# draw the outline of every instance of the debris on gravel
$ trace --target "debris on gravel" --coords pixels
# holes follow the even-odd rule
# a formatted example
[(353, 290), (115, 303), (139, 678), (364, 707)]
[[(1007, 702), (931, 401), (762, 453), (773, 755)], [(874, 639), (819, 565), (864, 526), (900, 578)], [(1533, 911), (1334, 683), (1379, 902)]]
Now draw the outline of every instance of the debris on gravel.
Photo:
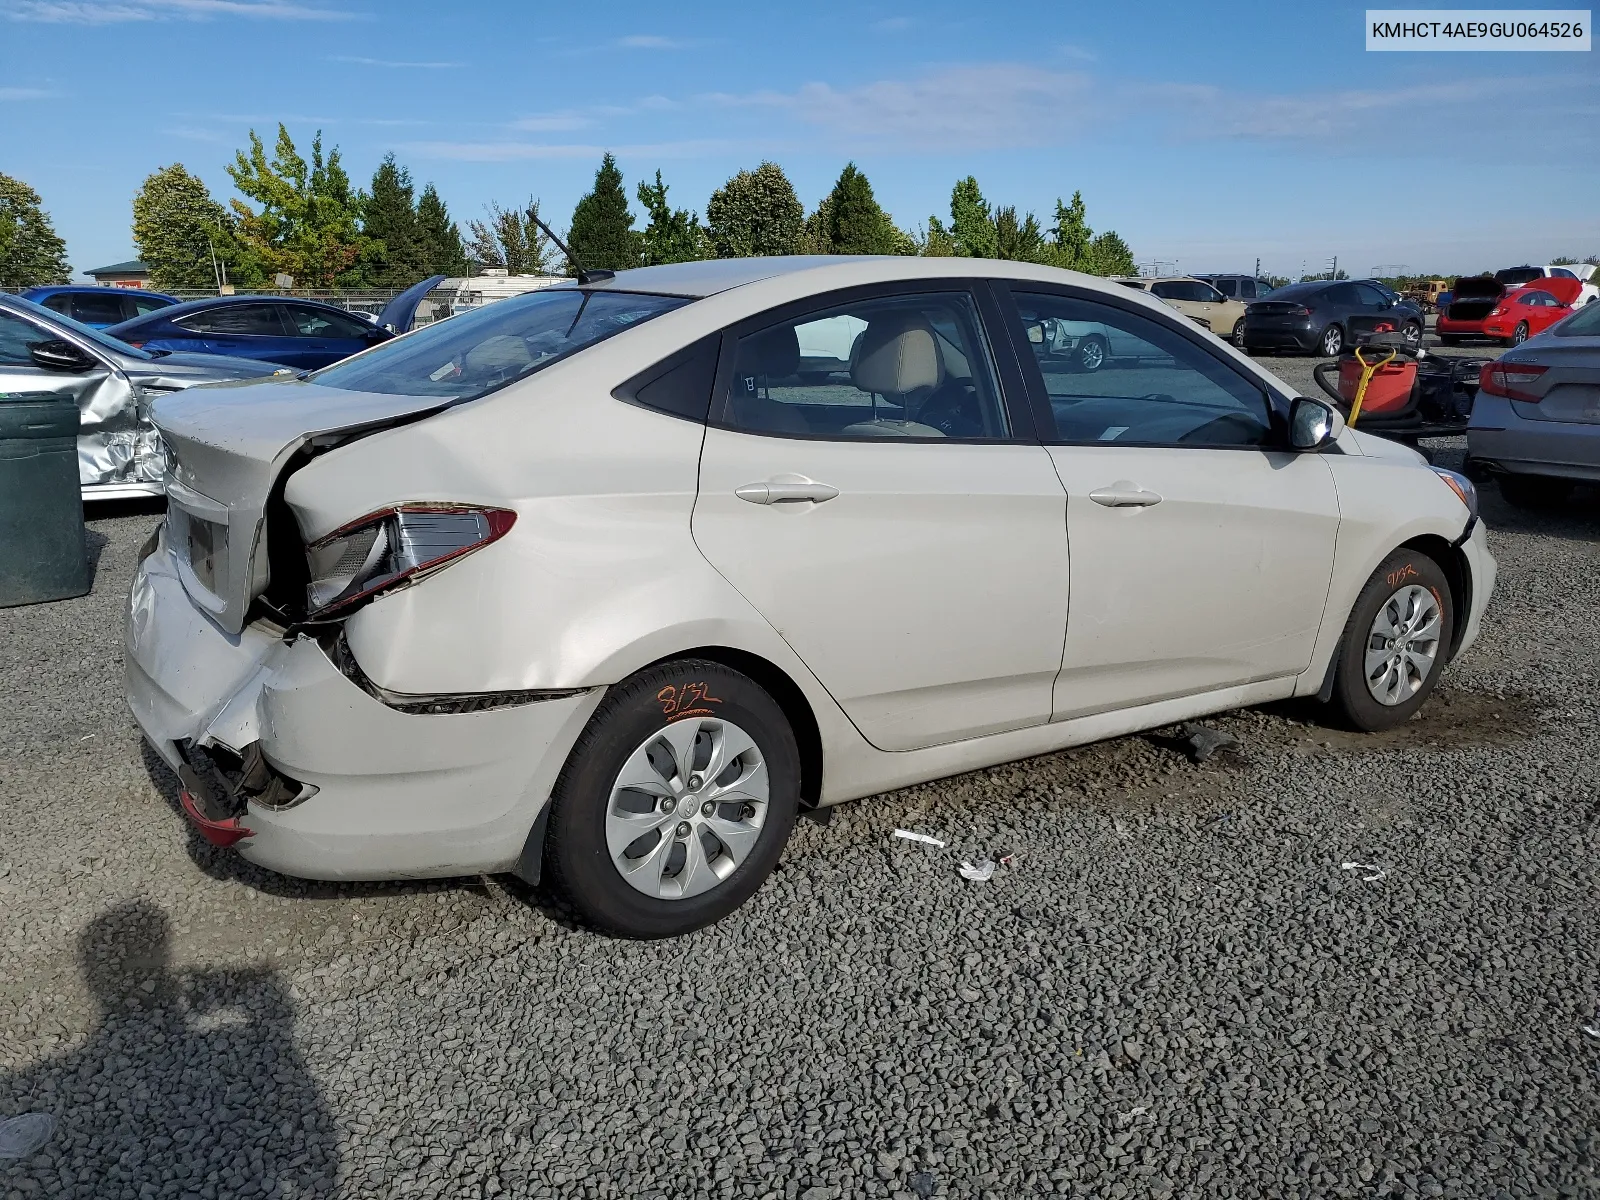
[[(142, 745), (121, 701), (121, 610), (134, 554), (159, 514), (147, 508), (92, 514), (96, 586), (81, 599), (0, 612), (0, 1118), (48, 1113), (55, 1135), (28, 1157), (0, 1162), (0, 1197), (783, 1197), (1571, 1197), (1600, 1195), (1600, 762), (1599, 650), (1600, 504), (1534, 514), (1506, 507), (1488, 484), (1482, 506), (1502, 578), (1479, 645), (1448, 668), (1441, 689), (1406, 727), (1371, 737), (1325, 727), (1311, 709), (1282, 704), (1207, 719), (1249, 747), (1248, 762), (1202, 768), (1148, 738), (1131, 736), (842, 806), (828, 825), (801, 822), (770, 884), (724, 922), (673, 942), (618, 942), (580, 929), (541, 893), (502, 879), (326, 884), (275, 877), (191, 836), (177, 808), (175, 780)], [(1003, 845), (1027, 862), (998, 885), (952, 886), (951, 861)], [(950, 854), (893, 852), (894, 829), (937, 829)], [(1382, 864), (1388, 877), (1369, 884), (1342, 862)], [(1460, 445), (1438, 444), (1440, 463), (1458, 465)]]

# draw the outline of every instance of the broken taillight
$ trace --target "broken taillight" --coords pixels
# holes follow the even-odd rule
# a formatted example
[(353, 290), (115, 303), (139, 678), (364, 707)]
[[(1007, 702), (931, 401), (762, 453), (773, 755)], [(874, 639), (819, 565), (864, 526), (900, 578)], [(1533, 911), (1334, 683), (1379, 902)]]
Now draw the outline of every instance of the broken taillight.
[(501, 538), (516, 521), (514, 510), (449, 504), (404, 504), (364, 516), (307, 545), (309, 580), (306, 599), (308, 615), (316, 619), (341, 614), (359, 602), (413, 582)]
[(1480, 391), (1485, 394), (1525, 402), (1538, 403), (1542, 397), (1527, 390), (1528, 386), (1537, 381), (1549, 368), (1543, 365), (1515, 362), (1491, 361), (1482, 367), (1480, 373)]

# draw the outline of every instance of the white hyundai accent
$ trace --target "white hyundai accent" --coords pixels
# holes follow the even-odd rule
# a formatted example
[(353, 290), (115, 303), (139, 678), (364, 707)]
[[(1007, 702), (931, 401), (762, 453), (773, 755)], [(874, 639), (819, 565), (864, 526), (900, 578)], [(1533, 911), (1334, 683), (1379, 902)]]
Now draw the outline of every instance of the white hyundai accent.
[[(1472, 643), (1496, 576), (1469, 482), (1392, 443), (1358, 433), (1162, 303), (1105, 280), (1014, 262), (912, 258), (762, 258), (644, 268), (528, 294), (439, 323), (302, 379), (190, 390), (158, 401), (153, 415), (169, 453), (168, 516), (136, 570), (127, 629), (127, 696), (146, 737), (182, 780), (181, 804), (207, 838), (275, 871), (330, 880), (542, 872), (597, 927), (640, 937), (680, 933), (721, 918), (760, 888), (802, 810), (1214, 712), (1296, 696), (1319, 697), (1368, 731), (1404, 723), (1429, 695), (1445, 663)], [(1111, 353), (1085, 370), (1071, 331), (1096, 330)]]

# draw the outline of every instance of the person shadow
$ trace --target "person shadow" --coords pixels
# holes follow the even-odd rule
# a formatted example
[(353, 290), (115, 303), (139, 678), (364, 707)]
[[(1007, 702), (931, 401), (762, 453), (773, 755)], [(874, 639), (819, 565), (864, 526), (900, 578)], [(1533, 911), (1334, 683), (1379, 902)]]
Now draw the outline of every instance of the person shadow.
[(26, 1159), (0, 1161), (0, 1195), (108, 1198), (153, 1196), (220, 1200), (241, 1196), (286, 1200), (334, 1195), (337, 1185), (337, 1135), (330, 1111), (293, 1041), (293, 1005), (277, 973), (265, 967), (173, 971), (169, 920), (159, 908), (141, 899), (110, 909), (92, 920), (77, 936), (80, 969), (98, 1010), (92, 1033), (79, 1048), (13, 1073), (0, 1074), (0, 1119), (28, 1112), (51, 1114), (58, 1122), (51, 1139)]

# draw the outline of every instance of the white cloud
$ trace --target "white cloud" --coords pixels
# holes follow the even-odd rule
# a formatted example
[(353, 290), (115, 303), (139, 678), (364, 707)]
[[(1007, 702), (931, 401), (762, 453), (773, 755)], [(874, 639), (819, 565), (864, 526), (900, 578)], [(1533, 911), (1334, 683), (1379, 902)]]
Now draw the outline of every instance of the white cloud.
[(403, 69), (450, 69), (464, 67), (464, 63), (451, 61), (401, 61), (358, 56), (337, 55), (328, 57), (328, 61), (353, 65)]
[(518, 131), (533, 132), (563, 132), (576, 130), (592, 126), (594, 122), (591, 118), (572, 112), (533, 115), (516, 119), (509, 123), (509, 127)]
[(342, 9), (315, 7), (286, 0), (8, 0), (0, 15), (15, 21), (94, 25), (169, 19), (203, 19), (232, 16), (265, 19), (311, 20), (353, 20), (363, 15)]
[(1084, 126), (1093, 100), (1092, 78), (1084, 73), (1053, 71), (1010, 62), (947, 67), (913, 80), (884, 80), (842, 89), (816, 81), (791, 92), (768, 91), (741, 95), (716, 94), (705, 99), (727, 107), (769, 108), (785, 111), (803, 123), (819, 126), (846, 142), (883, 144), (918, 150), (962, 150), (1054, 144), (1069, 140)]
[(617, 40), (617, 45), (625, 48), (640, 49), (682, 49), (693, 45), (690, 41), (659, 35), (649, 35), (640, 34), (625, 36)]
[(60, 94), (56, 92), (38, 88), (18, 87), (0, 87), (0, 101), (22, 101), (54, 98)]
[(621, 158), (645, 157), (667, 159), (695, 158), (728, 152), (734, 144), (726, 140), (704, 139), (632, 145), (606, 146), (595, 144), (553, 143), (426, 141), (406, 144), (401, 149), (418, 157), (477, 162), (508, 162), (538, 160), (598, 159), (608, 150)]

